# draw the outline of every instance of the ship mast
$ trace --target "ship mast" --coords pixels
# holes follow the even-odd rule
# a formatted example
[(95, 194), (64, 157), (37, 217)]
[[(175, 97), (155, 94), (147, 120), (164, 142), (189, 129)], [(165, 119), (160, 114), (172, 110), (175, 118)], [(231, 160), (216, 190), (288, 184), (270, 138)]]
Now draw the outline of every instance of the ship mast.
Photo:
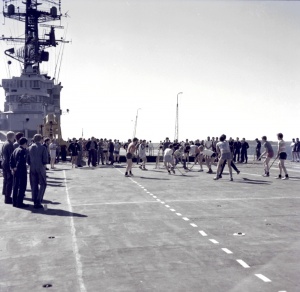
[[(20, 7), (16, 7), (12, 4), (9, 4), (12, 0), (4, 0), (4, 7), (3, 11), (4, 17), (23, 22), (25, 22), (25, 38), (15, 38), (2, 36), (0, 39), (3, 40), (13, 42), (21, 42), (25, 45), (16, 51), (13, 47), (5, 51), (6, 55), (22, 63), (23, 63), (24, 72), (26, 72), (28, 67), (33, 68), (36, 74), (40, 74), (40, 63), (49, 61), (49, 53), (45, 49), (49, 47), (55, 47), (60, 42), (68, 42), (62, 39), (56, 41), (55, 34), (55, 28), (63, 28), (60, 26), (49, 25), (51, 31), (42, 38), (39, 38), (39, 24), (52, 21), (60, 20), (62, 16), (61, 9), (61, 1), (40, 0), (38, 4), (38, 0), (27, 0), (22, 4), (25, 4), (25, 11), (21, 11)], [(38, 10), (38, 7), (44, 3), (42, 2), (54, 4), (49, 11)], [(47, 27), (48, 25), (42, 25)]]

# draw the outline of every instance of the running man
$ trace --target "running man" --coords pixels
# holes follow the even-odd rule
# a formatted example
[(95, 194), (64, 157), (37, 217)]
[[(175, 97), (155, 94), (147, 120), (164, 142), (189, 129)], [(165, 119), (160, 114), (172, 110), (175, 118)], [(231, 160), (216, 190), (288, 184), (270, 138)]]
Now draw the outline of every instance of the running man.
[(256, 159), (260, 160), (265, 154), (266, 156), (266, 157), (263, 163), (264, 164), (264, 168), (265, 172), (263, 176), (265, 177), (269, 177), (269, 162), (274, 155), (274, 152), (272, 147), (270, 143), (270, 142), (267, 141), (267, 137), (265, 136), (263, 136), (262, 139), (263, 146), (265, 149), (265, 151)]
[(138, 139), (134, 137), (133, 142), (131, 142), (128, 146), (126, 156), (127, 162), (126, 160), (127, 165), (125, 175), (126, 177), (133, 176), (132, 171), (132, 159), (134, 154), (136, 150), (136, 146), (138, 142)]
[[(287, 158), (286, 148), (286, 144), (284, 140), (283, 139), (283, 135), (282, 133), (278, 133), (277, 135), (278, 141), (278, 147), (277, 158), (279, 158), (279, 162), (278, 165), (280, 174), (278, 175), (277, 179), (287, 179), (289, 178), (284, 162)], [(282, 178), (282, 170), (284, 171), (285, 175), (286, 176)]]

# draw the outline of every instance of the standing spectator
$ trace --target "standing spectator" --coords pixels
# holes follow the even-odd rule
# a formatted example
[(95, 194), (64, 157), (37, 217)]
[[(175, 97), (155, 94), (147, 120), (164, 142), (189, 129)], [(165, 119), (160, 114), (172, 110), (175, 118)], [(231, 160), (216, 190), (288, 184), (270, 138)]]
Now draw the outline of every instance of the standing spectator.
[(15, 138), (16, 140), (13, 145), (14, 149), (18, 148), (20, 145), (19, 143), (20, 139), (25, 135), (23, 133), (19, 132), (17, 134), (16, 132)]
[(82, 138), (79, 138), (78, 145), (78, 152), (77, 163), (77, 167), (83, 167), (82, 163), (83, 161), (83, 142)]
[(115, 161), (119, 163), (120, 163), (120, 151), (121, 145), (118, 139), (117, 142), (115, 139), (114, 150), (114, 161)]
[(297, 162), (299, 162), (300, 160), (300, 145), (299, 138), (296, 138), (296, 143), (295, 147), (296, 155)]
[(249, 145), (246, 141), (244, 137), (241, 142), (241, 163), (245, 163), (247, 164), (248, 159), (247, 152), (248, 147), (249, 149)]
[(104, 156), (105, 164), (108, 165), (109, 158), (108, 153), (108, 145), (109, 147), (107, 139), (105, 138), (103, 142), (103, 154)]
[(80, 147), (76, 139), (77, 138), (73, 138), (73, 139), (68, 148), (69, 153), (70, 151), (71, 157), (71, 163), (73, 169), (74, 165), (76, 169), (77, 167), (77, 162), (78, 154)]
[(98, 143), (97, 159), (97, 164), (100, 165), (100, 160), (103, 166), (104, 165), (104, 161), (103, 146), (103, 139), (101, 138)]
[(261, 157), (260, 159), (261, 153), (261, 143), (258, 139), (257, 137), (256, 140), (255, 138), (257, 144), (256, 147), (256, 159), (260, 161), (261, 161)]
[(213, 141), (209, 139), (211, 138), (208, 136), (207, 139), (204, 144), (206, 150), (212, 150), (213, 146)]
[(153, 156), (154, 154), (154, 147), (152, 142), (150, 140), (149, 143), (149, 156)]
[[(50, 142), (50, 138), (46, 137), (44, 140), (43, 146), (46, 148), (48, 157), (48, 161), (47, 164), (49, 164), (51, 159), (50, 160), (49, 146)], [(47, 167), (46, 165), (46, 170), (49, 170)]]
[(3, 180), (3, 187), (2, 194), (5, 196), (4, 201), (5, 204), (12, 204), (12, 200), (11, 196), (13, 185), (13, 176), (10, 167), (10, 159), (12, 154), (14, 150), (13, 144), (15, 136), (15, 132), (9, 131), (6, 136), (7, 138), (2, 147), (2, 160)]
[(293, 138), (290, 146), (291, 150), (292, 159), (291, 162), (293, 162), (297, 160), (296, 155), (296, 143), (294, 138)]
[(51, 169), (54, 169), (54, 166), (56, 158), (57, 145), (56, 144), (55, 139), (52, 139), (50, 145), (49, 144), (50, 160), (50, 165)]
[(28, 154), (27, 161), (30, 167), (30, 182), (32, 193), (32, 199), (34, 203), (34, 208), (36, 209), (43, 208), (42, 204), (47, 184), (46, 173), (46, 166), (48, 162), (48, 153), (46, 148), (41, 143), (42, 137), (39, 133), (34, 136), (34, 142), (29, 148)]
[(234, 162), (240, 162), (240, 156), (241, 142), (240, 142), (238, 137), (237, 137), (235, 142), (234, 143), (234, 159), (233, 157)]
[(96, 165), (97, 155), (97, 149), (98, 147), (94, 137), (92, 137), (90, 141), (86, 144), (86, 149), (88, 152), (89, 153), (88, 158), (88, 165), (89, 167), (91, 162), (93, 167), (97, 166)]
[(10, 160), (10, 166), (13, 176), (13, 207), (24, 208), (29, 206), (23, 203), (24, 198), (27, 184), (27, 168), (26, 164), (27, 160), (27, 150), (26, 152), (27, 144), (28, 140), (23, 137), (19, 139), (19, 146), (14, 150)]
[(110, 138), (109, 141), (109, 155), (110, 165), (113, 165), (114, 163), (114, 144)]
[(234, 154), (234, 138), (233, 140), (231, 136), (228, 143), (229, 143), (230, 150), (232, 154), (232, 158)]
[(61, 158), (63, 162), (66, 162), (67, 152), (67, 145), (65, 144), (63, 144), (59, 147), (61, 147)]

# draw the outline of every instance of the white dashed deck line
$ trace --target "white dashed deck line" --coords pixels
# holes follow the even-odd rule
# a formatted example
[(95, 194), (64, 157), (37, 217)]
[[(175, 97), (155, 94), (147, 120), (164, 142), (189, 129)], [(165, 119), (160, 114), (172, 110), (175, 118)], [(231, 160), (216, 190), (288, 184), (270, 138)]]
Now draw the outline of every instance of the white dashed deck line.
[(256, 274), (254, 275), (262, 280), (262, 281), (267, 282), (272, 282), (270, 279), (261, 274)]
[(228, 254), (233, 254), (233, 252), (226, 248), (222, 248), (223, 251)]
[(157, 196), (153, 196), (153, 198), (157, 198)]
[(239, 264), (245, 268), (250, 268), (250, 266), (242, 260), (238, 259), (239, 260), (236, 260)]
[(175, 212), (177, 210), (173, 209), (170, 209), (170, 211)]
[(147, 194), (151, 194), (148, 190), (147, 193)]
[(164, 205), (168, 208), (170, 208), (170, 206), (168, 205)]
[[(80, 291), (81, 292), (85, 292), (87, 291), (84, 283), (83, 276), (83, 266), (81, 261), (81, 257), (79, 251), (78, 245), (77, 243), (76, 230), (73, 217), (72, 215), (70, 217), (70, 224), (72, 240), (72, 245), (73, 251), (75, 258), (76, 266), (77, 280), (79, 285)], [(68, 208), (71, 215), (72, 213), (73, 215), (73, 211), (72, 207), (68, 190), (67, 183), (66, 171), (65, 170), (63, 171), (64, 175), (64, 180), (66, 193)]]
[(180, 213), (176, 213), (177, 216), (182, 216), (182, 214)]
[(162, 201), (161, 204), (165, 204), (166, 203)]
[(190, 223), (191, 226), (195, 228), (198, 227), (196, 224), (192, 223)]
[(186, 221), (190, 221), (190, 219), (186, 217), (182, 217), (183, 220)]
[(215, 244), (219, 244), (219, 242), (214, 239), (210, 239), (208, 240)]
[(199, 231), (199, 233), (203, 236), (207, 236), (207, 234), (203, 231)]

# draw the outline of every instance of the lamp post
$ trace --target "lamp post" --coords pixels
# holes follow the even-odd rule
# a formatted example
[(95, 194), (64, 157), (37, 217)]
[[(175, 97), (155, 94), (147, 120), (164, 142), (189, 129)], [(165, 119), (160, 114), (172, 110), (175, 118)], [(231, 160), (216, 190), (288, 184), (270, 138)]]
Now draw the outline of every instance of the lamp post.
[(178, 96), (181, 94), (183, 94), (183, 92), (179, 92), (177, 95), (177, 99), (176, 112), (175, 130), (174, 141), (177, 140), (178, 143), (179, 140), (179, 115), (178, 100)]
[(135, 123), (133, 134), (133, 138), (135, 138), (136, 134), (137, 125), (138, 115), (138, 111), (142, 109), (140, 108), (138, 108), (137, 111)]

